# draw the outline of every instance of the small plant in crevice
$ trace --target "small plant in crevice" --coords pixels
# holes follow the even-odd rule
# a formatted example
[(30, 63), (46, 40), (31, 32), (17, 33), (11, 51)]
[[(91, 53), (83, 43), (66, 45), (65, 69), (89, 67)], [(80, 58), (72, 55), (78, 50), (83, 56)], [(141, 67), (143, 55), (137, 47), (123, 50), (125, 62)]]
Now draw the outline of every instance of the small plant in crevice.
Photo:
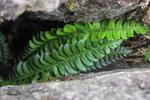
[(132, 51), (120, 46), (120, 45), (124, 39), (127, 39), (127, 37), (134, 37), (134, 32), (137, 34), (145, 34), (149, 28), (140, 26), (140, 24), (134, 22), (119, 20), (110, 19), (112, 20), (103, 20), (99, 22), (94, 22), (90, 23), (90, 22), (85, 23), (79, 22), (74, 22), (74, 25), (67, 24), (63, 28), (53, 29), (53, 28), (49, 31), (39, 33), (32, 38), (29, 42), (24, 48), (24, 49), (15, 61), (15, 65), (13, 69), (9, 74), (9, 78), (3, 82), (1, 82), (1, 86), (10, 85), (17, 85), (30, 83), (41, 79), (45, 79), (48, 77), (62, 76), (70, 74), (75, 74), (92, 70), (96, 70), (97, 68), (101, 68), (104, 66), (106, 66), (112, 62), (124, 57), (128, 55)]

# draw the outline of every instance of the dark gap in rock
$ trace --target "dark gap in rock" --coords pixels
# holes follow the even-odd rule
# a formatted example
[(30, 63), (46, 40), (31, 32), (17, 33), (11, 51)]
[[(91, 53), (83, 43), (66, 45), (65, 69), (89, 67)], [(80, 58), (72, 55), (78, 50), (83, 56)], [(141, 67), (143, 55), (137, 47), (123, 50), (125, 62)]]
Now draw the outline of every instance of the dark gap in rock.
[(31, 20), (26, 18), (22, 18), (22, 17), (14, 21), (7, 22), (0, 24), (0, 32), (1, 30), (4, 35), (5, 33), (5, 35), (8, 40), (10, 48), (10, 56), (9, 65), (3, 66), (0, 67), (3, 69), (2, 72), (0, 70), (0, 76), (2, 76), (7, 77), (9, 70), (11, 70), (13, 68), (14, 64), (14, 59), (16, 59), (16, 58), (24, 48), (25, 45), (28, 44), (29, 39), (31, 39), (33, 35), (35, 35), (40, 32), (43, 31), (43, 32), (48, 31), (52, 30), (50, 29), (52, 28), (56, 28), (56, 29), (64, 26), (67, 23), (55, 21), (50, 21), (44, 20), (46, 21), (38, 20)]
[(66, 24), (62, 22), (52, 21), (43, 21), (37, 20), (23, 19), (19, 19), (14, 22), (13, 22), (3, 25), (0, 26), (0, 30), (6, 35), (10, 44), (11, 52), (14, 58), (15, 57), (21, 52), (22, 49), (23, 51), (24, 46), (28, 43), (29, 39), (31, 39), (33, 35), (34, 35), (41, 32), (42, 31), (50, 31), (51, 28), (57, 28), (62, 27)]

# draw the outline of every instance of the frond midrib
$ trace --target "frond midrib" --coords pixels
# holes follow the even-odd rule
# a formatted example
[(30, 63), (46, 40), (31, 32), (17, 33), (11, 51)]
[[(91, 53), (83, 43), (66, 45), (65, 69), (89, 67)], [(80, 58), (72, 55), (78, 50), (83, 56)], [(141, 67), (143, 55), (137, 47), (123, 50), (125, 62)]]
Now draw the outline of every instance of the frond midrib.
[[(94, 48), (93, 46), (92, 50), (87, 50), (83, 52), (78, 53), (80, 54), (74, 55), (73, 56), (66, 59), (57, 63), (52, 65), (51, 67), (54, 67), (55, 66), (59, 64), (69, 60), (76, 57), (77, 56), (79, 56), (86, 53), (87, 52), (89, 52), (96, 49), (106, 46), (110, 45), (115, 43), (115, 40), (114, 42), (110, 42), (107, 44), (103, 44), (102, 46), (98, 45), (100, 46)], [(40, 73), (44, 71), (49, 69), (50, 67), (43, 69), (38, 71), (38, 72), (31, 75), (27, 77), (17, 79), (17, 80), (15, 81), (20, 80), (26, 79), (32, 76)], [(54, 68), (52, 68), (52, 69), (53, 69)]]
[[(81, 32), (77, 32), (72, 34), (63, 35), (59, 36), (61, 35), (57, 35), (60, 37), (52, 39), (47, 41), (41, 45), (34, 51), (26, 56), (22, 58), (22, 61), (26, 60), (30, 55), (35, 54), (38, 50), (39, 52), (40, 48), (44, 47), (45, 45), (51, 41), (52, 41), (56, 39), (65, 38), (63, 37), (68, 37), (74, 34), (87, 34), (82, 32)], [(133, 31), (137, 28), (141, 28), (139, 27), (134, 27), (136, 28), (131, 28), (125, 29), (119, 28), (115, 29), (117, 28), (111, 29), (103, 28), (99, 29), (95, 30), (97, 29), (89, 30), (86, 31), (88, 32), (90, 32), (88, 33), (93, 34), (93, 32), (97, 32), (96, 33), (101, 31), (102, 29), (104, 32), (109, 30), (113, 31), (111, 30), (118, 31), (124, 31), (133, 30)], [(126, 34), (127, 34), (127, 33), (126, 32)], [(23, 52), (24, 52), (24, 51), (23, 50)]]

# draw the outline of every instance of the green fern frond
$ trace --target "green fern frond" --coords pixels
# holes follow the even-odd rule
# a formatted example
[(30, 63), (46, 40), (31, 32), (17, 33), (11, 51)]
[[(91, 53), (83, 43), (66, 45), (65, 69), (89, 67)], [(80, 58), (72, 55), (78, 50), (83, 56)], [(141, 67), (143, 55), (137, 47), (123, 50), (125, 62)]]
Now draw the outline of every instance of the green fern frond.
[(9, 54), (9, 49), (7, 41), (6, 43), (6, 38), (2, 33), (1, 31), (0, 33), (0, 63), (5, 64), (9, 63), (8, 62)]
[(16, 61), (15, 66), (12, 71), (9, 75), (9, 80), (1, 83), (2, 87), (4, 85), (12, 84), (10, 85), (17, 84), (24, 84), (34, 82), (40, 79), (44, 79), (49, 76), (55, 77), (56, 76), (62, 76), (70, 74), (75, 74), (88, 71), (97, 69), (98, 68), (102, 68), (102, 66), (106, 66), (112, 62), (124, 57), (132, 51), (128, 50), (123, 47), (119, 47), (123, 40), (123, 39), (127, 39), (127, 37), (132, 37), (134, 36), (134, 32), (138, 34), (144, 34), (148, 31), (148, 27), (143, 27), (138, 24), (134, 22), (119, 20), (115, 21), (117, 20), (111, 19), (113, 20), (103, 20), (99, 22), (85, 23), (78, 22), (74, 22), (74, 25), (72, 25), (68, 24), (64, 26), (64, 28), (55, 29), (51, 29), (51, 31), (42, 32), (38, 34), (33, 36), (33, 37), (25, 47), (24, 49), (18, 57)]
[[(35, 54), (42, 48), (48, 47), (50, 48), (54, 48), (52, 47), (58, 48), (61, 44), (70, 43), (74, 42), (75, 40), (79, 41), (78, 40), (82, 39), (84, 44), (89, 38), (91, 41), (95, 41), (103, 39), (104, 39), (106, 36), (107, 40), (121, 39), (127, 39), (127, 37), (133, 37), (135, 32), (138, 34), (144, 34), (147, 32), (148, 28), (149, 27), (143, 27), (141, 26), (137, 23), (128, 21), (118, 20), (110, 19), (112, 20), (103, 20), (99, 22), (91, 22), (93, 23), (87, 22), (89, 23), (74, 22), (74, 25), (72, 25), (68, 24), (63, 27), (65, 28), (60, 28), (56, 30), (57, 29), (53, 29), (50, 31), (42, 32), (38, 34), (33, 36), (33, 37), (25, 47), (24, 49), (18, 58), (18, 63), (20, 60), (28, 59), (28, 58), (31, 54)], [(55, 42), (59, 42), (60, 45), (53, 45), (53, 43), (52, 42), (57, 43)], [(46, 48), (45, 50), (47, 50)]]
[(122, 40), (118, 40), (110, 41), (106, 40), (94, 41), (95, 42), (89, 41), (85, 42), (85, 46), (82, 40), (79, 41), (74, 41), (72, 44), (68, 44), (62, 45), (57, 49), (53, 49), (51, 53), (46, 52), (41, 54), (38, 54), (38, 52), (35, 56), (29, 57), (30, 58), (26, 61), (20, 61), (16, 67), (15, 66), (13, 70), (9, 75), (9, 80), (2, 83), (2, 85), (13, 84), (23, 84), (27, 83), (34, 82), (39, 79), (43, 79), (49, 76), (62, 76), (70, 74), (76, 74), (82, 72), (84, 72), (105, 66), (111, 63), (111, 61), (114, 61), (125, 56), (132, 51), (126, 49), (122, 47), (123, 48), (117, 47), (121, 44)]

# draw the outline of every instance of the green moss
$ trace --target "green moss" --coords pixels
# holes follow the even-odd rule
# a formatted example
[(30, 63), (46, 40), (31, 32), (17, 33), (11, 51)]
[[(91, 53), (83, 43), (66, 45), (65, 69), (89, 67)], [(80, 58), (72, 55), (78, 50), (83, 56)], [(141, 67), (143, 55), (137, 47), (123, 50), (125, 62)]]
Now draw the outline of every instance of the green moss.
[(69, 1), (65, 4), (65, 8), (66, 7), (70, 10), (74, 8), (74, 3), (70, 1)]
[(57, 77), (47, 76), (49, 77), (44, 78), (46, 79), (41, 79), (36, 82), (40, 83), (45, 82), (50, 82), (55, 81)]

